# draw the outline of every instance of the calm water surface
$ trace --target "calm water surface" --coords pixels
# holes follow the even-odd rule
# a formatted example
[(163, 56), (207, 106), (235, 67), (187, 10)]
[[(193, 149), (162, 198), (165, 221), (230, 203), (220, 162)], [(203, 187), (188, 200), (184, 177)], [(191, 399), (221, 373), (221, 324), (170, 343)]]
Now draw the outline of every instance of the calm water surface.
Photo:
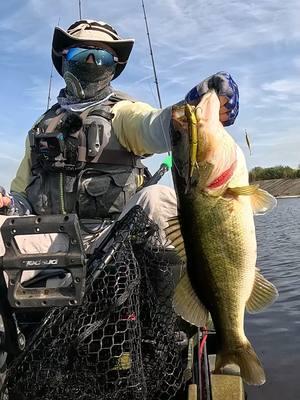
[(279, 298), (270, 308), (259, 314), (246, 316), (246, 332), (263, 364), (267, 377), (267, 381), (262, 387), (247, 387), (248, 400), (275, 400), (279, 399), (290, 400), (300, 400), (300, 198), (291, 198), (289, 199), (278, 199), (278, 207), (268, 215), (255, 217), (258, 247), (258, 260), (257, 264), (262, 271), (265, 277), (274, 283), (279, 292)]

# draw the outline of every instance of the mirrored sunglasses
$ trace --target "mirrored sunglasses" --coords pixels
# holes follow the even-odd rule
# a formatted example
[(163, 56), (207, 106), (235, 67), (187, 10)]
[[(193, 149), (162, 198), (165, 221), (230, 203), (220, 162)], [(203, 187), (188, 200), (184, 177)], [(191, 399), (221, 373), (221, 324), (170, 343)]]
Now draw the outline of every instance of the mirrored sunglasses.
[(98, 65), (102, 65), (111, 66), (117, 63), (118, 63), (118, 57), (115, 56), (106, 50), (102, 49), (84, 48), (75, 47), (67, 50), (65, 56), (68, 61), (85, 62), (90, 55), (92, 55), (96, 64)]

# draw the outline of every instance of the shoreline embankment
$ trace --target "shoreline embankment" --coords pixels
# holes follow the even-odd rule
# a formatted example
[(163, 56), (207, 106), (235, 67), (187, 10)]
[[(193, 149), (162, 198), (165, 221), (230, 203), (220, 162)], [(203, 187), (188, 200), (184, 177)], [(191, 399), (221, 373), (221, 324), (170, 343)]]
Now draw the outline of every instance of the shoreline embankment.
[(260, 188), (267, 191), (275, 197), (280, 198), (300, 197), (300, 178), (294, 179), (289, 179), (278, 179), (264, 180), (251, 182), (251, 184), (258, 184)]

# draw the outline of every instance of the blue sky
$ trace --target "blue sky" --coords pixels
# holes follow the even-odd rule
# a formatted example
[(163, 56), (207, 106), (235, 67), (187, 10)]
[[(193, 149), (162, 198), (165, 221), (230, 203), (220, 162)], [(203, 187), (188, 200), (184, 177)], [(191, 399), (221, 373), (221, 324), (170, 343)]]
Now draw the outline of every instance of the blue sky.
[[(235, 125), (228, 129), (245, 151), (249, 168), (257, 166), (289, 165), (296, 168), (300, 162), (300, 136), (299, 132), (300, 94), (300, 0), (285, 2), (277, 0), (255, 0), (251, 1), (237, 0), (144, 0), (147, 12), (163, 105), (169, 105), (183, 98), (187, 91), (204, 78), (220, 70), (225, 70), (231, 73), (240, 87), (240, 113)], [(8, 188), (22, 157), (25, 137), (32, 124), (46, 108), (51, 64), (51, 43), (54, 26), (59, 22), (61, 27), (66, 28), (79, 17), (78, 0), (8, 0), (0, 3), (0, 36), (1, 40), (0, 73), (1, 79), (0, 102), (1, 106), (0, 121), (0, 184)], [(122, 37), (134, 37), (136, 42), (128, 64), (123, 74), (114, 83), (115, 87), (153, 105), (158, 106), (141, 4), (140, 0), (82, 0), (82, 17), (105, 21), (114, 26)], [(65, 83), (54, 70), (51, 97), (51, 105), (55, 102), (57, 93)], [(246, 128), (250, 137), (253, 153), (251, 157), (245, 143), (244, 132)], [(163, 157), (157, 156), (147, 163), (153, 172)], [(163, 182), (171, 185), (171, 179), (169, 175)]]

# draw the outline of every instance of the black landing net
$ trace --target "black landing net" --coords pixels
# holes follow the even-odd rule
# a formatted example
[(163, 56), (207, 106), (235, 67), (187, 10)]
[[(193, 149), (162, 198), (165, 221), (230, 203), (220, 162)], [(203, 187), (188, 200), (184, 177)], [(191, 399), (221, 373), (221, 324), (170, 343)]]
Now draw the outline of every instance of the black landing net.
[(83, 304), (77, 308), (55, 308), (48, 313), (29, 342), (25, 350), (8, 370), (6, 382), (10, 400), (127, 400), (173, 400), (182, 384), (187, 350), (178, 343), (180, 332), (179, 321), (172, 309), (172, 297), (176, 281), (182, 266), (173, 252), (163, 247), (160, 241), (157, 228), (147, 217), (140, 207), (134, 207), (118, 228), (113, 241), (104, 255), (95, 256), (89, 267), (90, 273)]

